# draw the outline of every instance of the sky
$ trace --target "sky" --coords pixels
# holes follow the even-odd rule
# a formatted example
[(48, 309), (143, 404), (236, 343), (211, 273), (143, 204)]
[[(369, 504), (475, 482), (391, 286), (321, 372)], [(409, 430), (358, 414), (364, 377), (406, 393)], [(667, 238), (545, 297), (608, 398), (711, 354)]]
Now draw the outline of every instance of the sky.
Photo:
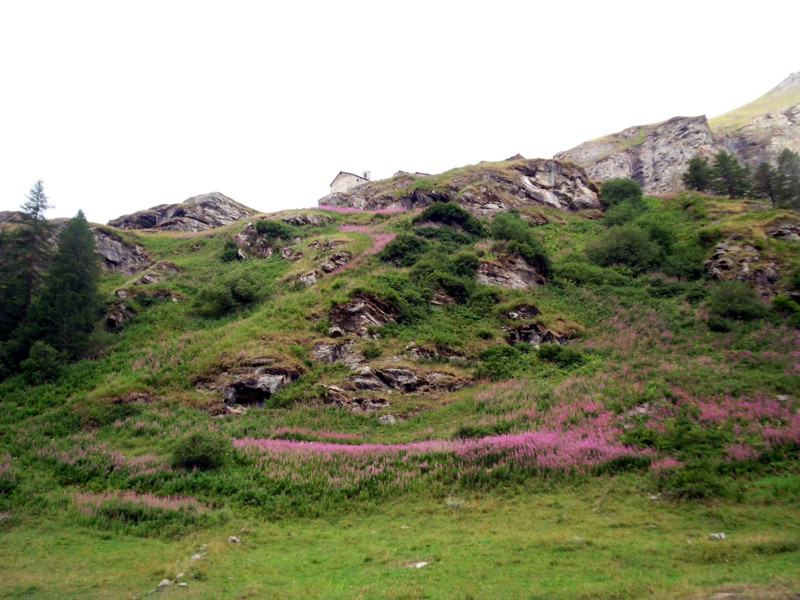
[(176, 203), (194, 195), (218, 191), (263, 212), (315, 206), (340, 170), (386, 178), (399, 170), (435, 173), (484, 160), (501, 160), (518, 153), (530, 158), (548, 157), (586, 141), (631, 126), (661, 121), (673, 116), (718, 115), (752, 101), (800, 69), (797, 35), (800, 3), (777, 1), (711, 3), (700, 0), (661, 2), (596, 1), (363, 1), (311, 2), (140, 0), (136, 2), (69, 0), (10, 0), (0, 3), (0, 210), (18, 210), (34, 181), (41, 179), (53, 207), (48, 217), (70, 217), (82, 208), (89, 220), (97, 223), (163, 203)]

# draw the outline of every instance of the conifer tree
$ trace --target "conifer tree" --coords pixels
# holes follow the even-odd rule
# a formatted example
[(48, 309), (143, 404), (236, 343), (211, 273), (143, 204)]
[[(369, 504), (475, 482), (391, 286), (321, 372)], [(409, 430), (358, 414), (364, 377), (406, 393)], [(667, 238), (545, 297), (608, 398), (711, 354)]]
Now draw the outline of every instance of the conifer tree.
[(779, 204), (793, 208), (800, 208), (800, 155), (788, 149), (784, 149), (778, 158), (778, 165), (776, 170), (777, 190), (776, 196)]
[(48, 202), (42, 180), (37, 180), (31, 188), (26, 200), (21, 207), (23, 214), (23, 228), (21, 229), (19, 242), (25, 249), (25, 259), (23, 275), (23, 286), (20, 292), (25, 310), (30, 306), (47, 264), (50, 253), (50, 237), (52, 233), (52, 228), (50, 224), (45, 218), (46, 211), (53, 208)]
[(768, 198), (773, 205), (776, 206), (777, 180), (777, 174), (776, 169), (766, 162), (761, 162), (756, 169), (753, 178), (753, 191), (755, 196), (759, 198)]
[(36, 340), (45, 341), (57, 350), (65, 352), (70, 358), (77, 358), (85, 351), (88, 339), (96, 321), (99, 305), (98, 285), (99, 273), (98, 258), (94, 251), (94, 236), (82, 211), (79, 211), (75, 217), (69, 221), (59, 237), (58, 249), (52, 259), (44, 279), (42, 290), (30, 312), (29, 325), (24, 332), (28, 340), (28, 347)]

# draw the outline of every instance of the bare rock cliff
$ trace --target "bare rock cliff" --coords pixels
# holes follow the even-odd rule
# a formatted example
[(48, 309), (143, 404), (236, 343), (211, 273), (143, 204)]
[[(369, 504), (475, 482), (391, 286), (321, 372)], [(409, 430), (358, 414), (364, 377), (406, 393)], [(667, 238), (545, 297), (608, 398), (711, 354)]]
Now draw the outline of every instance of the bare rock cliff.
[(657, 194), (676, 190), (682, 187), (681, 178), (691, 158), (697, 155), (711, 157), (717, 147), (705, 116), (694, 117), (676, 117), (659, 124), (632, 127), (597, 140), (590, 141), (556, 155), (557, 159), (572, 162), (583, 167), (593, 179), (603, 181), (614, 178), (632, 178), (641, 183), (646, 194)]
[(258, 212), (247, 207), (218, 192), (214, 192), (190, 198), (179, 204), (155, 206), (147, 210), (137, 212), (109, 221), (108, 225), (122, 229), (155, 229), (171, 231), (198, 231), (222, 226), (254, 215)]

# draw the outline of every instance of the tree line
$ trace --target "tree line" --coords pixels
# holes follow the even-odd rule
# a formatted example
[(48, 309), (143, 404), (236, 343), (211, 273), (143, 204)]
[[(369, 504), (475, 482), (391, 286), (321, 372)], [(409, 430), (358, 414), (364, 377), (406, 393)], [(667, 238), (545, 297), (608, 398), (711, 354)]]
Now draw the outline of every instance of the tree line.
[(45, 219), (45, 213), (52, 208), (41, 181), (36, 181), (21, 207), (22, 217), (19, 224), (0, 230), (0, 380), (21, 370), (33, 384), (55, 377), (64, 362), (77, 359), (86, 353), (100, 306), (100, 297), (98, 292), (99, 264), (95, 249), (94, 234), (81, 210), (57, 233), (55, 224)]
[(712, 162), (702, 156), (692, 158), (681, 180), (688, 189), (725, 195), (732, 199), (748, 197), (769, 199), (773, 206), (800, 209), (800, 155), (788, 149), (784, 149), (778, 157), (776, 166), (762, 161), (753, 171), (747, 163), (743, 164), (732, 154), (722, 150), (715, 155)]

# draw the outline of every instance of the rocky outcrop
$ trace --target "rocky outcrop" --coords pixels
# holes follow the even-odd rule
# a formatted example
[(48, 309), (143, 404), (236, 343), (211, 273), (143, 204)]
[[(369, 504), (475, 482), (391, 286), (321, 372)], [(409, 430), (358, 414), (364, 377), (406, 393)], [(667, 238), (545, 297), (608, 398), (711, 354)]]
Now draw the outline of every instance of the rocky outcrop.
[(170, 231), (186, 231), (191, 232), (209, 229), (229, 224), (241, 219), (252, 217), (258, 212), (247, 207), (218, 192), (213, 192), (190, 198), (179, 204), (157, 206), (109, 221), (108, 225), (122, 229), (154, 229)]
[(800, 221), (794, 219), (782, 218), (771, 223), (765, 228), (768, 235), (774, 238), (795, 242), (800, 242)]
[(324, 225), (330, 222), (331, 218), (325, 215), (311, 213), (297, 212), (281, 217), (281, 221), (294, 226), (310, 226), (315, 227)]
[(210, 379), (202, 378), (195, 382), (197, 389), (218, 391), (225, 405), (263, 406), (265, 402), (280, 389), (298, 379), (301, 373), (296, 367), (277, 365), (275, 359), (268, 357), (257, 357), (241, 363), (237, 366)]
[(512, 345), (523, 343), (537, 347), (542, 343), (550, 343), (563, 344), (567, 342), (566, 336), (556, 334), (540, 323), (533, 322), (504, 328), (507, 342)]
[(546, 278), (542, 275), (523, 258), (515, 254), (499, 255), (495, 261), (482, 261), (478, 268), (476, 280), (480, 284), (496, 286), (512, 289), (527, 289), (534, 285), (542, 285), (546, 283)]
[(734, 240), (720, 243), (715, 247), (711, 257), (705, 264), (706, 270), (711, 278), (722, 281), (730, 281), (737, 280), (744, 281), (754, 286), (763, 296), (773, 296), (776, 292), (775, 285), (778, 279), (778, 263), (773, 259), (765, 258), (758, 249), (748, 243), (740, 243)]
[(387, 180), (366, 183), (343, 193), (332, 194), (319, 200), (319, 206), (342, 206), (368, 210), (408, 210), (427, 206), (436, 201), (454, 201), (476, 216), (490, 216), (504, 210), (532, 205), (552, 207), (566, 212), (599, 207), (597, 189), (581, 168), (555, 160), (515, 158), (501, 163), (483, 163), (435, 176), (418, 176), (403, 173)]
[(556, 158), (574, 163), (584, 168), (593, 179), (601, 181), (616, 178), (632, 178), (641, 183), (646, 194), (659, 194), (683, 188), (681, 179), (692, 157), (699, 156), (713, 156), (717, 147), (705, 116), (694, 117), (676, 117), (662, 123), (632, 127), (606, 137), (584, 143), (572, 149), (556, 154)]
[(778, 155), (787, 148), (800, 154), (800, 71), (790, 75), (777, 86), (758, 99), (747, 105), (710, 120), (710, 125), (718, 145), (737, 154), (752, 165), (765, 161), (775, 162)]
[(622, 177), (634, 178), (642, 185), (645, 193), (656, 194), (676, 191), (683, 188), (681, 179), (690, 159), (696, 156), (711, 157), (721, 149), (733, 152), (753, 167), (763, 161), (773, 162), (784, 148), (800, 153), (800, 72), (791, 75), (768, 93), (748, 105), (709, 120), (704, 117), (675, 117), (662, 123), (631, 127), (622, 131), (599, 139), (586, 142), (572, 149), (556, 154), (555, 158), (572, 162), (586, 169), (591, 177), (600, 181)]
[(348, 302), (334, 306), (329, 313), (329, 322), (332, 328), (337, 328), (342, 331), (352, 333), (364, 337), (372, 336), (372, 329), (380, 327), (393, 320), (398, 313), (398, 309), (392, 304), (376, 296), (361, 292), (353, 294)]
[(340, 361), (350, 369), (354, 370), (362, 366), (364, 359), (355, 342), (349, 341), (335, 343), (317, 343), (312, 354), (312, 358), (327, 363), (332, 364)]

